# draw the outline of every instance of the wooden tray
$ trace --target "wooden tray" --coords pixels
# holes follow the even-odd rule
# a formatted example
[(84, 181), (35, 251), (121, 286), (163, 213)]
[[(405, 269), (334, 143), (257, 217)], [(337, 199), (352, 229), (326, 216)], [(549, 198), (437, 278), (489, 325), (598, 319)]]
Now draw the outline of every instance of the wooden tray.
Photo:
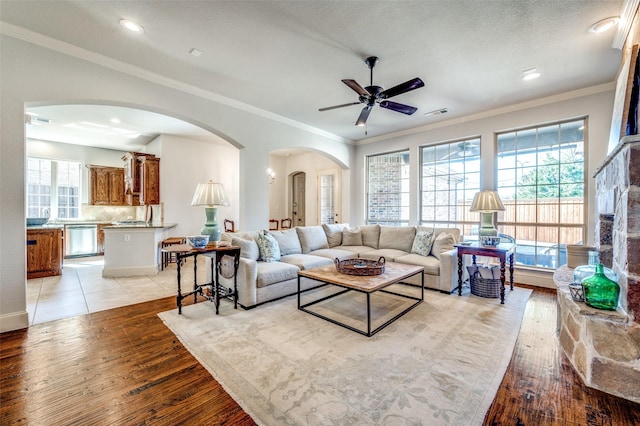
[(384, 274), (385, 266), (385, 258), (381, 256), (378, 261), (363, 259), (351, 259), (340, 261), (337, 257), (334, 261), (338, 272), (345, 274), (363, 276), (370, 276)]

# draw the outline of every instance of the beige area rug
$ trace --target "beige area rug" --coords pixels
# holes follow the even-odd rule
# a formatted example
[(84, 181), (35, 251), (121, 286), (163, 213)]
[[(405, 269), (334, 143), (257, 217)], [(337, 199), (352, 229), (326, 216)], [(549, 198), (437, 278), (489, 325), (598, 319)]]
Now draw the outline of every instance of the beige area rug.
[[(501, 381), (511, 357), (530, 290), (516, 287), (513, 292), (507, 291), (506, 305), (500, 305), (498, 299), (486, 299), (467, 294), (460, 297), (425, 290), (425, 301), (372, 337), (366, 337), (299, 310), (294, 296), (247, 311), (232, 309), (229, 302), (222, 300), (221, 315), (216, 316), (212, 302), (204, 302), (184, 307), (180, 317), (175, 310), (158, 314), (184, 345), (259, 425), (480, 425)], [(317, 306), (324, 314), (362, 326), (362, 313), (355, 313), (365, 300), (363, 295), (350, 292)], [(402, 307), (402, 298), (377, 293), (372, 296), (373, 315), (388, 316)], [(395, 285), (405, 291), (407, 286)]]

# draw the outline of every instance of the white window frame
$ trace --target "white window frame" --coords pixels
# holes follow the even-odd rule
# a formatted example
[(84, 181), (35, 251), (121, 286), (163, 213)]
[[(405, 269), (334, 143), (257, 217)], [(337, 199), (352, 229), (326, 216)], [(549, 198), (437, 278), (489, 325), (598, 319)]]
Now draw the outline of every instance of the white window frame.
[[(366, 164), (366, 223), (393, 226), (405, 226), (409, 225), (410, 211), (410, 149), (396, 151), (379, 154), (368, 155), (365, 160)], [(385, 168), (384, 173), (380, 173), (380, 168)], [(375, 165), (378, 170), (371, 169)]]
[[(27, 217), (49, 217), (50, 219), (65, 218), (80, 218), (81, 210), (82, 176), (82, 167), (81, 163), (73, 161), (55, 160), (32, 157), (28, 157), (26, 167), (27, 171), (26, 182), (26, 207)], [(30, 183), (33, 178), (29, 174), (32, 172), (29, 167), (29, 161), (37, 161), (41, 164), (44, 162), (50, 164), (49, 179), (49, 192), (48, 196), (40, 191), (37, 195), (39, 199), (37, 203), (33, 203), (29, 200), (35, 195), (31, 193)], [(63, 186), (65, 174), (62, 170), (65, 165), (72, 167), (77, 167), (77, 177), (78, 181), (77, 192), (70, 197), (75, 200), (75, 203), (61, 203), (62, 197), (68, 197), (68, 194), (63, 194), (61, 190)], [(61, 211), (66, 213), (61, 215)], [(48, 198), (48, 204), (46, 198)]]
[[(585, 242), (586, 237), (588, 200), (587, 157), (588, 141), (586, 128), (589, 121), (585, 118), (577, 118), (497, 133), (495, 138), (497, 156), (495, 162), (497, 182), (496, 186), (507, 211), (498, 213), (497, 227), (500, 232), (514, 237), (518, 245), (515, 263), (527, 267), (546, 269), (554, 269), (566, 262), (566, 244)], [(571, 170), (580, 164), (582, 169), (581, 182)], [(579, 193), (582, 186), (582, 196), (562, 196)]]

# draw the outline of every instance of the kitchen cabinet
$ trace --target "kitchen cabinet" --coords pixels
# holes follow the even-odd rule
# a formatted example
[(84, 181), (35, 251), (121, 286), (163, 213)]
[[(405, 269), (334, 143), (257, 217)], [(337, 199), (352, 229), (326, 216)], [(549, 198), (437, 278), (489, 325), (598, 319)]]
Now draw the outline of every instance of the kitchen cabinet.
[(90, 172), (90, 198), (89, 203), (92, 205), (107, 205), (118, 206), (125, 205), (125, 176), (123, 168), (88, 165)]
[(128, 152), (121, 158), (124, 162), (125, 200), (125, 204), (134, 206), (141, 205), (159, 204), (160, 200), (159, 183), (160, 183), (159, 166), (160, 159), (151, 154), (140, 153), (136, 152)]
[(27, 265), (27, 279), (59, 275), (62, 273), (63, 250), (63, 232), (61, 228), (37, 228), (35, 229), (27, 229), (26, 253)]

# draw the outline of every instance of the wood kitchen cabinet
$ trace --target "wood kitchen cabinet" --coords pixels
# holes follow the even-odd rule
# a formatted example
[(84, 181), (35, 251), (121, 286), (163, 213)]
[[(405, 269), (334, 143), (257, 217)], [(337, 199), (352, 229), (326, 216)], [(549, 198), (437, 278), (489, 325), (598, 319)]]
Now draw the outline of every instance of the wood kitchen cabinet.
[(39, 228), (37, 229), (27, 229), (26, 253), (27, 265), (27, 279), (59, 275), (62, 273), (63, 251), (63, 232), (61, 228)]
[(112, 224), (106, 223), (100, 223), (102, 224), (97, 224), (97, 233), (96, 237), (97, 241), (97, 249), (96, 251), (98, 255), (104, 255), (104, 242), (105, 238), (104, 229), (105, 226), (109, 226)]
[(90, 175), (90, 199), (89, 201), (91, 205), (107, 205), (118, 206), (125, 205), (125, 174), (123, 168), (89, 165)]
[(128, 152), (121, 158), (124, 162), (125, 200), (126, 205), (139, 205), (160, 204), (160, 199), (159, 182), (160, 184), (159, 165), (160, 159), (151, 154), (140, 153), (136, 152)]

